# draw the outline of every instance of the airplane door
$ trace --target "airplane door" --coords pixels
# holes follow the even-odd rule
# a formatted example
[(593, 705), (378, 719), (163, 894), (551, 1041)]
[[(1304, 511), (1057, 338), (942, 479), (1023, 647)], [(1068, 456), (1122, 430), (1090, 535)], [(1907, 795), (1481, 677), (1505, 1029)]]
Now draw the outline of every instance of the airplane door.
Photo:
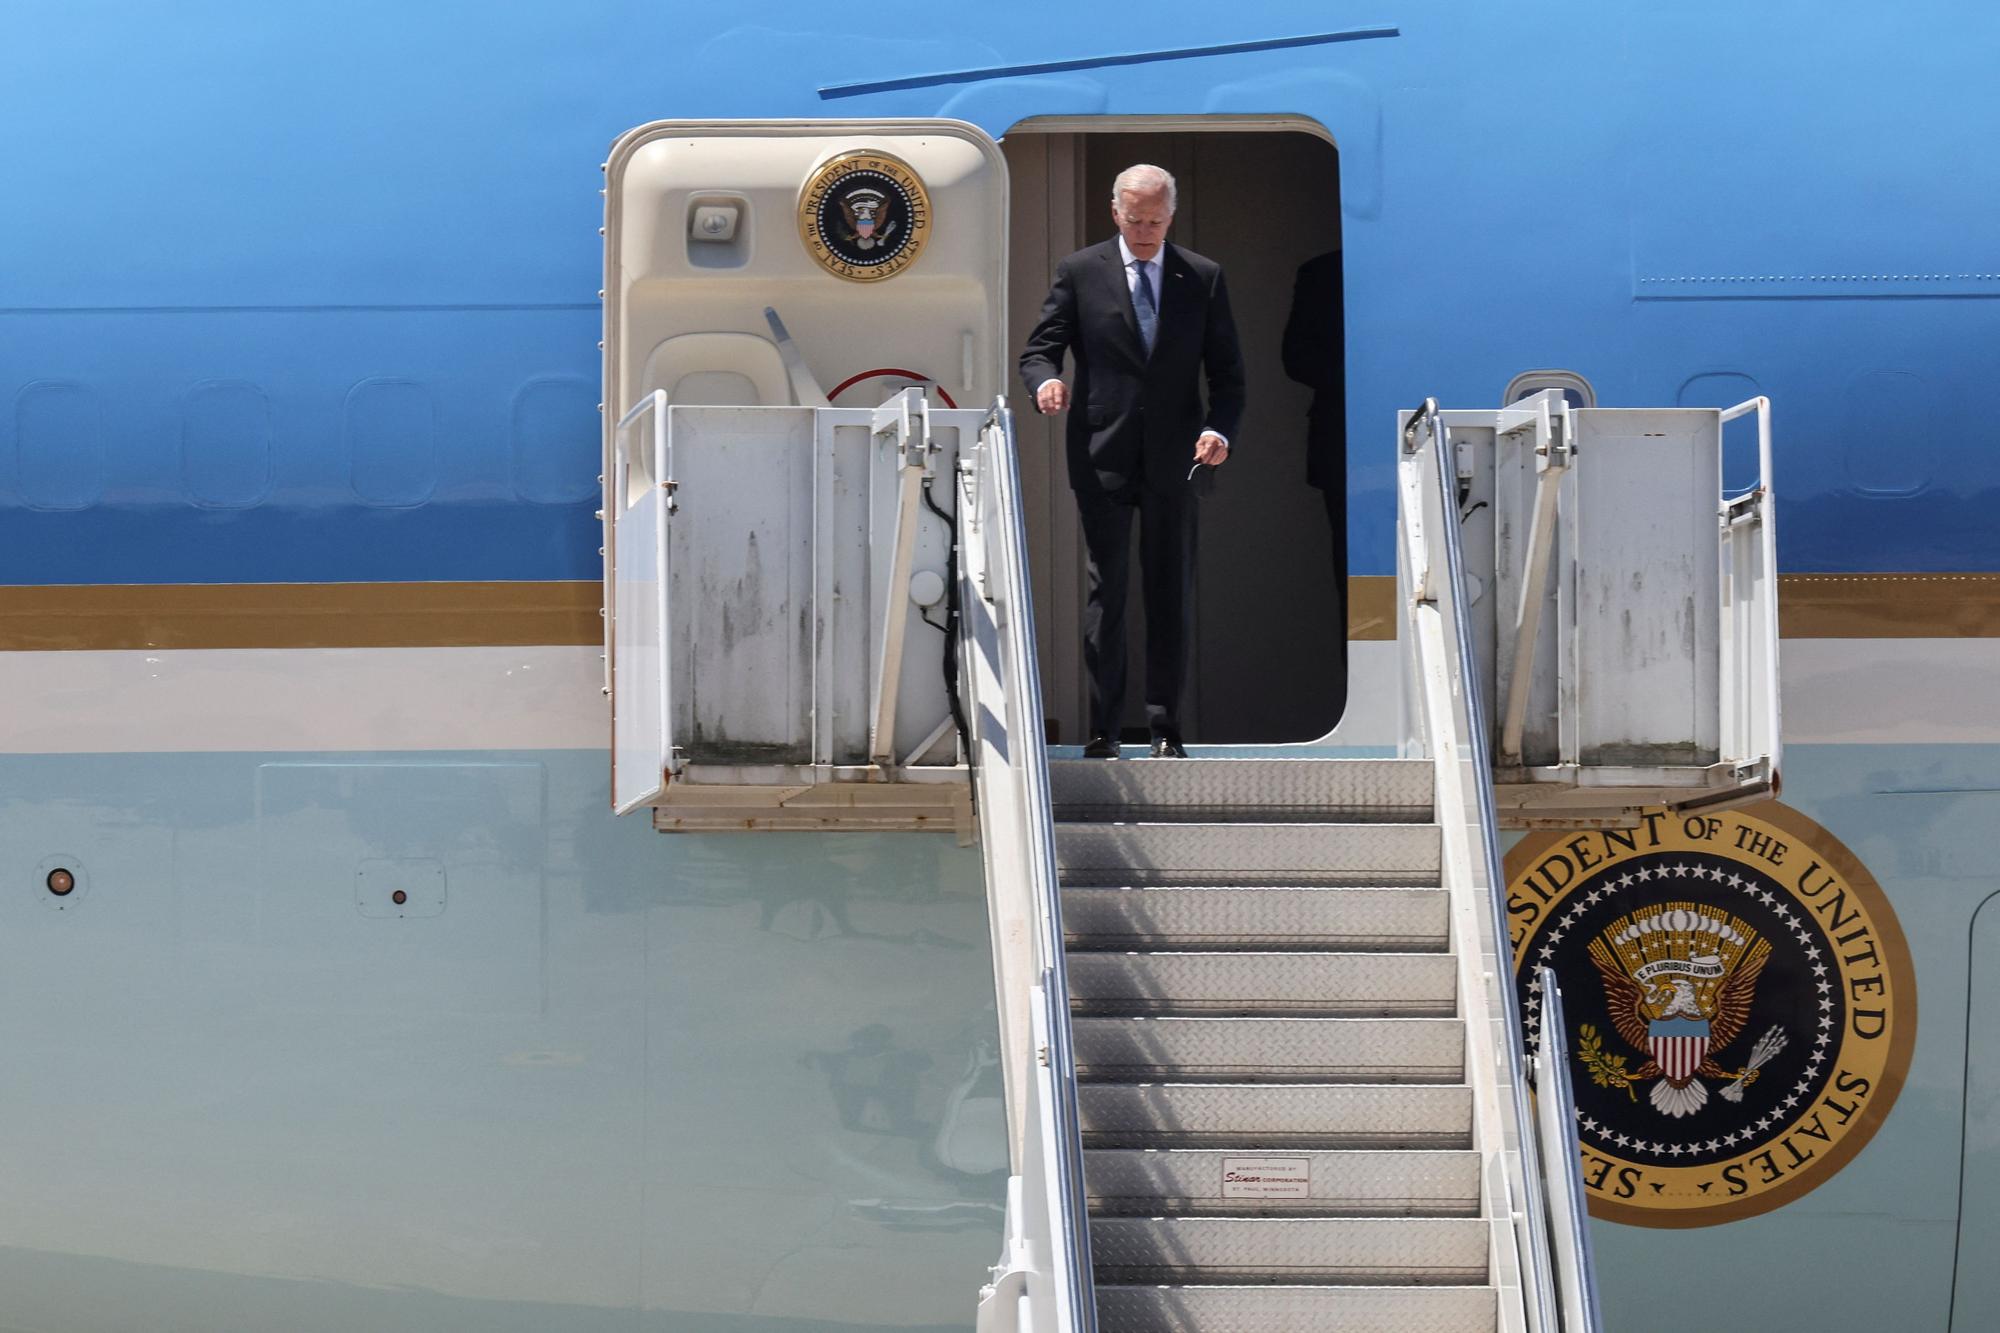
[[(2000, 1066), (1975, 1047), (1966, 1062), (1965, 1112), (1956, 1271), (1951, 1309), (1951, 1333), (1987, 1333), (2000, 1326), (2000, 1269), (1991, 1260), (2000, 1250)], [(1988, 1044), (2000, 1018), (2000, 894), (1986, 899), (1972, 919), (1967, 1037), (1970, 1043)]]
[[(946, 470), (966, 418), (989, 409), (1006, 385), (1007, 172), (996, 142), (974, 126), (954, 121), (659, 121), (621, 135), (606, 162), (603, 378), (607, 654), (612, 698), (613, 806), (621, 812), (669, 803), (667, 790), (761, 786), (775, 803), (788, 791), (834, 783), (877, 784), (914, 766), (951, 764), (956, 750), (939, 668), (938, 626), (921, 589), (941, 585), (949, 531), (912, 489), (879, 486), (891, 434), (868, 414), (896, 394), (919, 387), (931, 411), (910, 416), (924, 429), (897, 435), (911, 455), (935, 443), (923, 476)], [(899, 520), (914, 550), (895, 544)]]

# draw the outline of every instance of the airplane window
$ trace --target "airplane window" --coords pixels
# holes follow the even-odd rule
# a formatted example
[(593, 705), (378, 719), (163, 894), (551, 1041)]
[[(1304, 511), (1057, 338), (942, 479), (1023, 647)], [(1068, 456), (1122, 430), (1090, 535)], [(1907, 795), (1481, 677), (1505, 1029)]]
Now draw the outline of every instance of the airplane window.
[(1518, 375), (1510, 382), (1502, 398), (1502, 406), (1551, 388), (1561, 389), (1565, 399), (1571, 407), (1584, 408), (1597, 406), (1594, 388), (1586, 378), (1578, 373), (1565, 370), (1549, 369), (1528, 371)]

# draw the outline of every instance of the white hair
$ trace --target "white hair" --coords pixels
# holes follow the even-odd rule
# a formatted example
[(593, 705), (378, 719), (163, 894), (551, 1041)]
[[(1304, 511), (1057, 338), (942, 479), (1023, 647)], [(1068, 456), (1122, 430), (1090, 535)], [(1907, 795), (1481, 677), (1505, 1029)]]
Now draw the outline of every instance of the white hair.
[(1123, 170), (1113, 182), (1112, 199), (1114, 206), (1122, 207), (1122, 194), (1129, 192), (1150, 192), (1164, 188), (1170, 215), (1177, 209), (1177, 187), (1174, 177), (1164, 169), (1150, 164), (1136, 164)]

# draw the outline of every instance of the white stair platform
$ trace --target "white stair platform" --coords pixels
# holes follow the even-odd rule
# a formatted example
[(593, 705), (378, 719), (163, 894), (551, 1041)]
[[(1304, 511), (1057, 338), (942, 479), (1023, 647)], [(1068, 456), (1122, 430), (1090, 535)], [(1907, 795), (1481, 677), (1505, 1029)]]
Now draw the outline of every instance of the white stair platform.
[(1492, 1287), (1126, 1285), (1101, 1283), (1096, 1290), (1100, 1333), (1493, 1333), (1498, 1323), (1497, 1291)]
[(1334, 824), (1230, 823), (1057, 823), (1056, 832), (1058, 871), (1063, 885), (1353, 885), (1434, 886), (1440, 881), (1439, 832), (1435, 825), (1376, 823)]
[(1083, 1014), (1206, 1013), (1285, 1015), (1361, 1015), (1450, 1017), (1456, 1013), (1456, 968), (1447, 954), (1208, 952), (1073, 952), (1068, 966), (1073, 1008)]
[(1241, 759), (1193, 758), (1184, 760), (1110, 762), (1083, 759), (1051, 762), (1052, 799), (1058, 820), (1145, 820), (1159, 815), (1180, 820), (1223, 814), (1263, 822), (1329, 822), (1334, 811), (1346, 822), (1429, 822), (1432, 811), (1432, 779), (1428, 760)]
[(1123, 948), (1171, 942), (1181, 948), (1236, 948), (1311, 947), (1421, 953), (1447, 947), (1449, 896), (1439, 888), (1330, 887), (1102, 886), (1066, 888), (1062, 893), (1064, 926), (1068, 944), (1096, 948)]
[(1177, 1217), (1155, 1218), (1103, 1217), (1092, 1223), (1093, 1260), (1101, 1280), (1120, 1282), (1322, 1282), (1348, 1284), (1475, 1284), (1487, 1281), (1491, 1225), (1480, 1218), (1441, 1219)]
[(1447, 1018), (1218, 1018), (1178, 1017), (1079, 1017), (1073, 1021), (1073, 1045), (1078, 1075), (1085, 1080), (1143, 1081), (1169, 1077), (1182, 1081), (1401, 1082), (1450, 1083), (1464, 1080), (1464, 1033), (1462, 1024)]
[[(1240, 1147), (1225, 1149), (1096, 1149), (1086, 1152), (1086, 1193), (1094, 1214), (1135, 1216), (1202, 1215), (1238, 1216), (1286, 1214), (1365, 1217), (1476, 1217), (1480, 1206), (1479, 1155), (1472, 1151), (1274, 1150), (1268, 1154)], [(1276, 1193), (1262, 1198), (1232, 1197), (1225, 1189), (1225, 1174), (1250, 1169), (1272, 1157), (1282, 1158), (1281, 1168), (1303, 1180), (1299, 1194)]]
[(1115, 1084), (1082, 1084), (1078, 1090), (1082, 1135), (1086, 1147), (1365, 1147), (1462, 1148), (1471, 1145), (1472, 1099), (1467, 1085), (1245, 1084), (1181, 1083)]

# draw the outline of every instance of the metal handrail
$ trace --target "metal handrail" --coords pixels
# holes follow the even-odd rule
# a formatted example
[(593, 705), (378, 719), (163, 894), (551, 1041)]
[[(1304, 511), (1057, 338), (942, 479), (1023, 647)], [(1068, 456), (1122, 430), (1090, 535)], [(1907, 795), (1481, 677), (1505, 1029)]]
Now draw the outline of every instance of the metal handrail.
[[(666, 486), (671, 502), (673, 489), (671, 473), (672, 443), (667, 428), (667, 396), (665, 391), (655, 389), (640, 399), (620, 418), (615, 428), (614, 439), (621, 439), (625, 430), (649, 411), (654, 414), (653, 456), (649, 461), (654, 475), (653, 482)], [(620, 504), (628, 506), (621, 488), (617, 493)], [(613, 485), (618, 485), (618, 479), (613, 478)]]
[(1746, 491), (1733, 496), (1725, 495), (1725, 499), (1735, 499), (1770, 488), (1773, 471), (1773, 449), (1769, 397), (1761, 395), (1720, 411), (1720, 424), (1725, 425), (1753, 412), (1757, 415), (1759, 435), (1758, 445), (1759, 467), (1758, 477)]
[[(1504, 1048), (1522, 1165), (1523, 1199), (1533, 1260), (1530, 1285), (1538, 1316), (1536, 1326), (1549, 1332), (1561, 1326), (1546, 1258), (1550, 1255), (1545, 1170), (1529, 1106), (1528, 1071), (1519, 1001), (1507, 963), (1511, 933), (1506, 910), (1489, 733), (1477, 679), (1465, 658), (1473, 641), (1467, 609), (1469, 601), (1455, 495), (1455, 468), (1436, 399), (1428, 397), (1404, 430), (1405, 453), (1416, 455), (1420, 448), (1415, 435), (1420, 425), (1430, 432), (1429, 454), (1444, 511), (1438, 540), (1450, 593), (1452, 623), (1446, 649), (1457, 659), (1450, 674), (1460, 682), (1466, 716), (1466, 745), (1478, 824), (1476, 853), (1486, 874), (1497, 962), (1502, 970), (1498, 989)], [(1564, 1244), (1575, 1244), (1575, 1237), (1564, 1237)]]
[(1569, 1236), (1569, 1247), (1557, 1252), (1559, 1292), (1563, 1307), (1565, 1330), (1596, 1330), (1601, 1328), (1601, 1315), (1595, 1281), (1592, 1249), (1584, 1219), (1588, 1211), (1579, 1155), (1575, 1150), (1577, 1111), (1567, 1054), (1565, 1018), (1559, 981), (1552, 969), (1543, 966), (1536, 971), (1542, 1014), (1535, 1057), (1537, 1098), (1547, 1112), (1546, 1123), (1552, 1124), (1570, 1146), (1559, 1160), (1567, 1163), (1567, 1169), (1549, 1177), (1552, 1202), (1562, 1205), (1551, 1213), (1552, 1221), (1561, 1222)]
[[(1003, 663), (1009, 687), (1005, 703), (1008, 733), (1018, 747), (1023, 803), (1031, 846), (1027, 862), (1037, 920), (1037, 944), (1049, 1047), (1045, 1058), (1056, 1093), (1052, 1109), (1058, 1139), (1053, 1155), (1063, 1207), (1059, 1209), (1066, 1274), (1076, 1333), (1095, 1333), (1096, 1321), (1075, 1071), (1046, 742), (1040, 723), (1042, 695), (1037, 655), (1030, 637), (1033, 615), (1012, 417), (1003, 397), (997, 397), (980, 434), (997, 427), (1004, 449), (980, 451), (979, 468), (989, 471), (1000, 532), (981, 535), (997, 552), (1006, 613), (1002, 642)], [(996, 567), (989, 548), (986, 569)]]

